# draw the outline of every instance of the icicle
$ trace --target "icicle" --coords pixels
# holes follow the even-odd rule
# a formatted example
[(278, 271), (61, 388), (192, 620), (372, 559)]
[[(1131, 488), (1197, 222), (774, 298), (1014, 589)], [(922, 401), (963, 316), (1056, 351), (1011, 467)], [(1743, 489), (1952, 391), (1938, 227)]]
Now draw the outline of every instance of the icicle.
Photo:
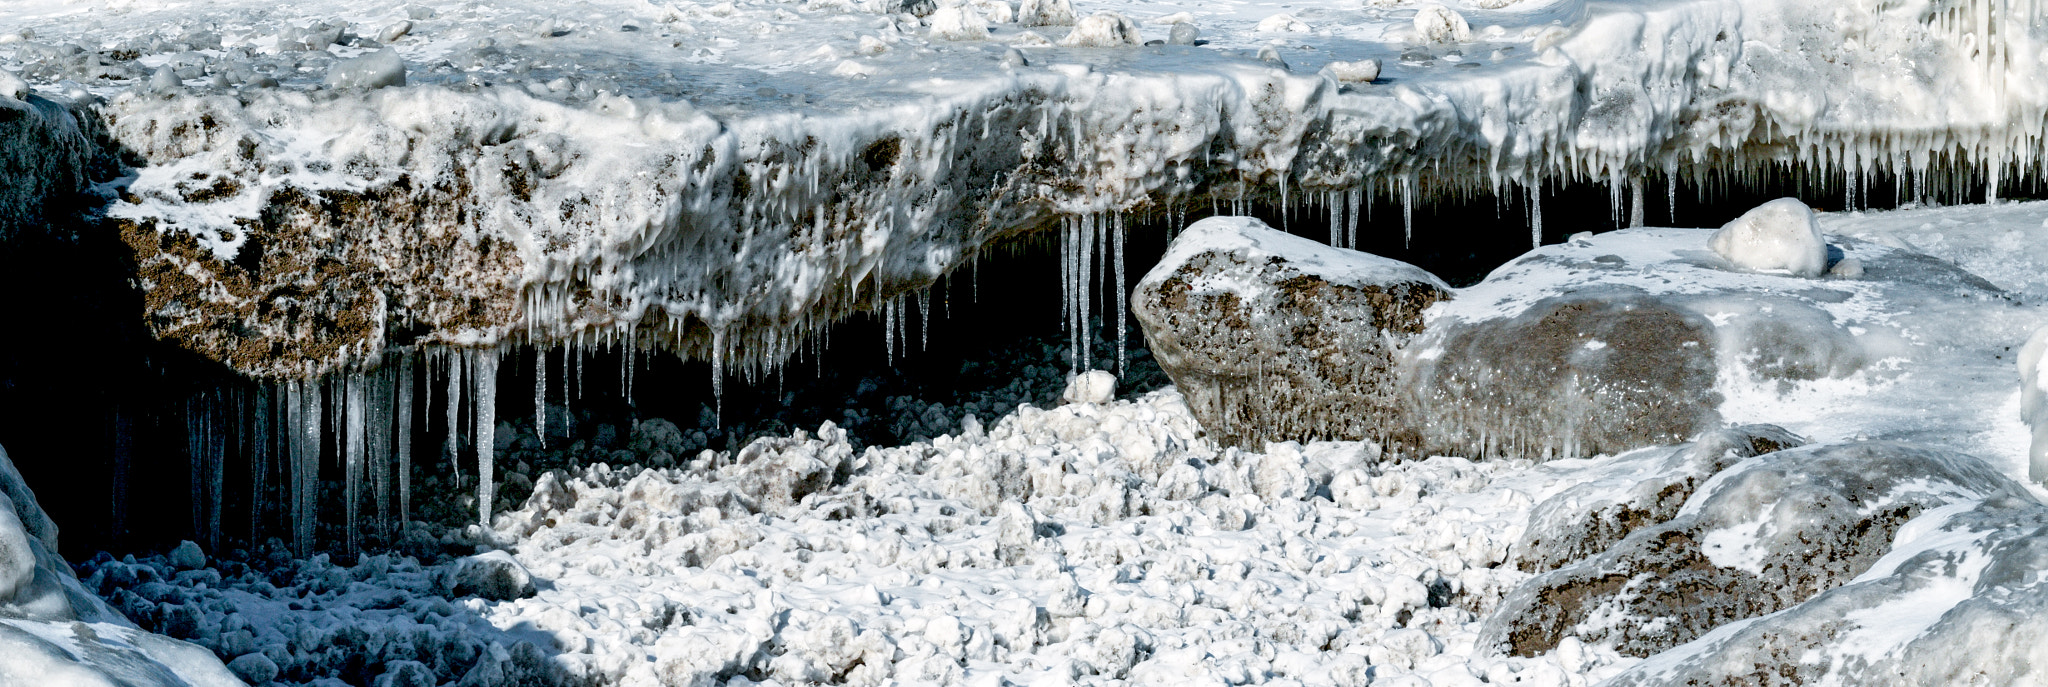
[(477, 357), (476, 367), (472, 375), (474, 379), (476, 453), (478, 462), (478, 503), (479, 523), (488, 530), (495, 497), (494, 471), (495, 411), (498, 352), (494, 349), (482, 351)]
[(1078, 320), (1075, 336), (1080, 340), (1080, 351), (1076, 363), (1075, 372), (1093, 369), (1090, 307), (1091, 303), (1090, 279), (1093, 266), (1093, 250), (1096, 245), (1095, 217), (1091, 215), (1081, 223), (1081, 236), (1077, 244), (1078, 251), (1077, 260), (1079, 288), (1078, 297)]
[(534, 390), (535, 424), (535, 436), (540, 447), (545, 450), (546, 430), (546, 359), (545, 348), (539, 344), (535, 344), (535, 372), (536, 378)]
[(1117, 318), (1116, 327), (1116, 342), (1117, 350), (1116, 373), (1120, 379), (1124, 376), (1126, 369), (1126, 343), (1128, 296), (1128, 288), (1124, 269), (1126, 246), (1126, 231), (1122, 215), (1118, 214), (1115, 221), (1112, 263), (1115, 274), (1115, 297)]
[(268, 494), (267, 475), (271, 452), (271, 428), (276, 388), (268, 384), (258, 384), (252, 402), (251, 413), (253, 417), (250, 430), (250, 449), (247, 454), (250, 480), (250, 519), (249, 542), (259, 541), (265, 523), (263, 505), (271, 502)]
[(397, 496), (398, 518), (401, 527), (409, 521), (410, 507), (410, 483), (412, 439), (412, 402), (414, 378), (413, 357), (408, 354), (402, 356), (399, 361), (395, 391), (395, 452), (397, 475)]
[(1358, 229), (1360, 212), (1364, 194), (1364, 189), (1360, 187), (1355, 187), (1348, 190), (1349, 202), (1349, 211), (1346, 222), (1346, 247), (1355, 250), (1359, 248)]
[(722, 427), (723, 378), (725, 373), (725, 330), (721, 327), (713, 329), (711, 373), (714, 396), (714, 426)]
[(1644, 207), (1645, 197), (1642, 181), (1638, 178), (1630, 180), (1630, 202), (1629, 227), (1638, 228), (1645, 226), (1645, 211)]
[(447, 360), (446, 399), (446, 429), (445, 452), (449, 461), (456, 486), (460, 488), (463, 478), (460, 463), (461, 441), (460, 432), (462, 401), (462, 392), (468, 356), (460, 351), (447, 351), (444, 356)]
[(1543, 235), (1541, 201), (1541, 181), (1539, 180), (1529, 186), (1529, 203), (1532, 249), (1542, 247)]
[(387, 365), (366, 378), (363, 401), (366, 444), (363, 453), (374, 499), (374, 531), (381, 536), (388, 532), (391, 512), (391, 467), (392, 387), (393, 369)]
[(1670, 226), (1677, 226), (1676, 203), (1678, 180), (1677, 163), (1674, 161), (1666, 164), (1666, 185), (1667, 207)]
[(1403, 177), (1399, 180), (1404, 230), (1404, 248), (1412, 244), (1413, 224), (1414, 182), (1413, 177)]
[(921, 291), (914, 294), (919, 304), (920, 318), (920, 351), (928, 350), (928, 341), (930, 318), (930, 291)]
[(318, 472), (324, 416), (322, 382), (312, 382), (315, 388), (302, 389), (300, 394), (303, 405), (300, 416), (297, 458), (298, 465), (295, 469), (295, 511), (296, 539), (299, 545), (301, 557), (310, 555), (316, 533)]
[(363, 381), (361, 373), (351, 373), (346, 376), (342, 389), (344, 393), (344, 408), (337, 409), (344, 415), (345, 431), (343, 435), (344, 451), (345, 540), (348, 552), (358, 551), (358, 508), (365, 464), (365, 415), (363, 403)]
[(885, 354), (887, 363), (893, 366), (895, 362), (896, 342), (895, 338), (896, 330), (897, 304), (896, 299), (891, 298), (883, 303), (884, 324)]

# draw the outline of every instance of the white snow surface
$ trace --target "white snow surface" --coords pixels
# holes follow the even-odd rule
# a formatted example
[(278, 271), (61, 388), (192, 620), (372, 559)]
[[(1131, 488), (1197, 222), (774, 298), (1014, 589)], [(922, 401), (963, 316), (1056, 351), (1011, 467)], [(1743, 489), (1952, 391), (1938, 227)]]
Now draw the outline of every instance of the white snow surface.
[[(1332, 251), (1327, 245), (1273, 228), (1255, 217), (1219, 216), (1202, 219), (1186, 227), (1147, 276), (1172, 274), (1175, 268), (1204, 253), (1233, 254), (1254, 262), (1276, 259), (1298, 266), (1300, 271), (1350, 286), (1382, 285), (1413, 282), (1433, 285), (1444, 292), (1451, 292), (1451, 287), (1431, 273), (1407, 263), (1358, 251)], [(1256, 287), (1250, 284), (1232, 283), (1229, 287), (1239, 290)]]

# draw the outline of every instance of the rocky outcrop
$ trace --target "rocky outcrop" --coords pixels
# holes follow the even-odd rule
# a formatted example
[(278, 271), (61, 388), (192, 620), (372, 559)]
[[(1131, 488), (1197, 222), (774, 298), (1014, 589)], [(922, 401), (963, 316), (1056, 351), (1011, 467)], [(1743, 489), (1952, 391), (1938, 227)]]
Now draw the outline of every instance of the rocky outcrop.
[(1451, 294), (1448, 286), (1423, 270), (1397, 261), (1329, 247), (1275, 230), (1252, 218), (1217, 216), (1189, 226), (1157, 266), (1138, 282), (1131, 305), (1156, 359), (1181, 390), (1198, 421), (1221, 443), (1255, 449), (1270, 441), (1381, 438), (1401, 423), (1395, 357), (1401, 342), (1422, 330), (1422, 310)]
[(0, 684), (116, 684), (143, 687), (179, 687), (243, 685), (208, 649), (141, 630), (79, 583), (70, 565), (57, 554), (57, 526), (48, 518), (2, 448), (0, 452), (0, 658)]
[[(1974, 456), (1891, 442), (1858, 442), (1795, 448), (1748, 459), (1712, 477), (1668, 521), (1638, 528), (1600, 554), (1536, 577), (1510, 593), (1482, 630), (1482, 641), (1511, 654), (1528, 656), (1551, 650), (1567, 636), (1611, 646), (1628, 655), (1649, 656), (1700, 637), (1723, 624), (1780, 611), (1855, 579), (1888, 553), (1900, 528), (1925, 512), (1984, 499), (2031, 500), (2023, 488)], [(1560, 509), (1592, 508), (1580, 511), (1584, 518), (1598, 517), (1603, 501), (1584, 502), (1567, 492), (1537, 513), (1554, 521)], [(1532, 531), (1546, 523), (1532, 520)]]
[[(18, 233), (69, 212), (75, 207), (74, 196), (86, 189), (91, 171), (101, 155), (90, 130), (72, 111), (72, 105), (25, 92), (0, 92), (0, 181), (0, 240), (1, 245)], [(0, 76), (0, 80), (13, 79), (12, 74)]]

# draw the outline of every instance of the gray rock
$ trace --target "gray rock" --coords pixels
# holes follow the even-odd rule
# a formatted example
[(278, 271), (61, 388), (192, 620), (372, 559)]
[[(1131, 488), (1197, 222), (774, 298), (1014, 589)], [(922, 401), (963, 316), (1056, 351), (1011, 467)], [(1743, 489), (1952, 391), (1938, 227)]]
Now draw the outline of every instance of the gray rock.
[(228, 663), (229, 670), (246, 682), (252, 685), (264, 685), (276, 679), (280, 671), (276, 663), (260, 652), (252, 652), (237, 657)]
[(418, 661), (403, 660), (386, 663), (384, 672), (373, 681), (373, 687), (434, 687), (437, 683), (431, 668)]
[(1174, 380), (1201, 426), (1221, 443), (1257, 450), (1268, 441), (1383, 438), (1399, 417), (1394, 354), (1396, 345), (1423, 329), (1422, 310), (1450, 295), (1449, 287), (1429, 273), (1405, 263), (1328, 246), (1280, 232), (1252, 218), (1216, 217), (1193, 223), (1175, 241), (1165, 257), (1136, 285), (1131, 306), (1161, 367)]
[(1724, 624), (1780, 611), (1857, 578), (1888, 552), (1899, 528), (1925, 511), (1985, 499), (2031, 499), (2022, 487), (1973, 456), (1887, 441), (1800, 447), (1748, 459), (1714, 476), (1668, 521), (1638, 528), (1600, 555), (1542, 574), (1512, 591), (1482, 627), (1480, 645), (1527, 657), (1553, 649), (1565, 636), (1612, 646), (1625, 655), (1648, 656), (1693, 640)]
[(170, 552), (168, 557), (173, 566), (181, 570), (193, 570), (206, 567), (207, 557), (196, 543), (189, 540), (184, 540)]
[(473, 596), (496, 601), (507, 601), (531, 596), (537, 592), (530, 573), (508, 553), (503, 551), (492, 551), (463, 558), (455, 562), (449, 576), (450, 593), (455, 596)]

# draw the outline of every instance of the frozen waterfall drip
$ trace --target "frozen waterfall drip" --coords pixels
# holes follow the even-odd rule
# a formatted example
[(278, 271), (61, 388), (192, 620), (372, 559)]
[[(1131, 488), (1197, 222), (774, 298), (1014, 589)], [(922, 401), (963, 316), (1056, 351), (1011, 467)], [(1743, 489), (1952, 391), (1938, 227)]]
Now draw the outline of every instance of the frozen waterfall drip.
[(488, 529), (495, 498), (494, 472), (496, 383), (498, 359), (497, 350), (466, 353), (474, 358), (474, 383), (476, 443), (478, 486), (477, 492), (479, 523)]
[(535, 365), (534, 404), (536, 435), (537, 440), (544, 449), (546, 443), (546, 412), (547, 406), (546, 397), (547, 369), (546, 352), (545, 348), (536, 348), (534, 357)]
[(394, 428), (397, 481), (397, 521), (402, 523), (410, 519), (411, 507), (411, 471), (413, 395), (414, 377), (414, 362), (412, 356), (404, 356), (399, 359), (394, 392), (394, 413), (396, 424)]

